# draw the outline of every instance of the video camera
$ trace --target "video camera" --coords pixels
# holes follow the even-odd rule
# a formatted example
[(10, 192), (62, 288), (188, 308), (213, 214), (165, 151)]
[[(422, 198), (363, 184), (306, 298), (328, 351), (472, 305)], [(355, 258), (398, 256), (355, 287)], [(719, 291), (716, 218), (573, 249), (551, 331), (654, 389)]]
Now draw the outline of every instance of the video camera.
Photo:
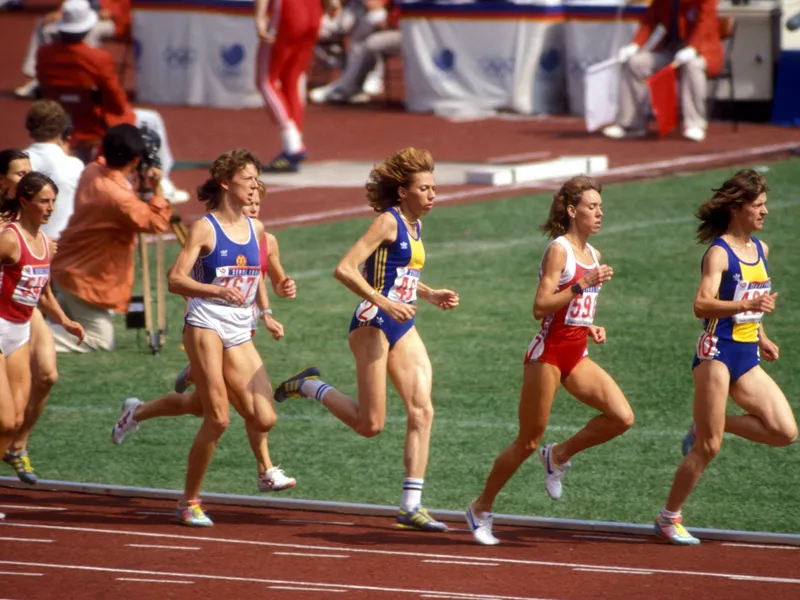
[(159, 157), (159, 153), (161, 146), (161, 139), (157, 132), (151, 129), (145, 124), (139, 127), (145, 147), (140, 159), (139, 168), (141, 174), (152, 168), (163, 168)]

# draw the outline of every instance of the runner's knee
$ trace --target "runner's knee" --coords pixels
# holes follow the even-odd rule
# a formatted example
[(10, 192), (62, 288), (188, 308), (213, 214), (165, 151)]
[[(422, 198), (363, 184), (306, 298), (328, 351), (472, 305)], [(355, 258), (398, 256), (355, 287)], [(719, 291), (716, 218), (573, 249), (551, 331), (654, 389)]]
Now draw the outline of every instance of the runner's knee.
[(693, 450), (708, 462), (714, 459), (720, 452), (723, 437), (714, 435), (704, 440), (697, 439), (693, 448)]
[(798, 436), (798, 431), (797, 424), (793, 422), (789, 424), (781, 426), (780, 428), (773, 432), (773, 446), (781, 447), (790, 445), (796, 441)]
[(434, 409), (430, 401), (429, 401), (424, 404), (419, 406), (413, 406), (408, 409), (408, 414), (407, 421), (409, 429), (426, 430), (430, 430), (432, 426), (434, 415)]
[(376, 418), (368, 418), (370, 419), (360, 421), (357, 431), (360, 435), (366, 438), (370, 438), (375, 437), (381, 433), (384, 425), (382, 421)]

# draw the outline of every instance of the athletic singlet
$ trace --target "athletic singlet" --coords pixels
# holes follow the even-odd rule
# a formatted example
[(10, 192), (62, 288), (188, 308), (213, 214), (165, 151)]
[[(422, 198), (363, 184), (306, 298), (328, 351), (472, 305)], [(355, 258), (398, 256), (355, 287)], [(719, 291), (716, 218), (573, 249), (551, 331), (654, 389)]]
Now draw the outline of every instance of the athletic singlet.
[[(739, 258), (724, 239), (718, 237), (709, 247), (706, 253), (715, 245), (725, 250), (728, 257), (728, 268), (723, 272), (717, 296), (718, 300), (731, 301), (740, 301), (770, 293), (771, 287), (766, 260), (761, 242), (755, 238), (751, 238), (757, 247), (758, 259), (753, 263), (747, 263)], [(731, 340), (737, 342), (757, 342), (759, 338), (759, 326), (764, 313), (749, 311), (717, 319), (703, 319), (703, 327), (706, 332), (721, 339)]]
[(397, 221), (397, 236), (394, 242), (382, 245), (364, 262), (363, 276), (373, 288), (391, 301), (409, 303), (415, 303), (417, 286), (425, 260), (425, 252), (421, 238), (421, 224), (416, 222), (416, 237), (412, 236), (395, 207), (387, 209)]
[(41, 257), (35, 255), (25, 239), (17, 223), (10, 223), (4, 228), (13, 230), (17, 236), (20, 255), (16, 263), (3, 265), (0, 269), (0, 317), (8, 321), (19, 323), (24, 323), (29, 321), (35, 308), (38, 304), (42, 291), (47, 284), (50, 274), (50, 260), (48, 240), (44, 233), (38, 232), (43, 241), (44, 251)]
[[(593, 324), (593, 320), (596, 310), (598, 297), (601, 285), (596, 285), (583, 290), (583, 293), (572, 298), (569, 304), (552, 314), (545, 317), (542, 321), (542, 331), (546, 332), (548, 339), (556, 338), (571, 341), (585, 339), (588, 332), (587, 327)], [(560, 236), (551, 241), (547, 248), (552, 244), (556, 243), (563, 247), (567, 254), (566, 264), (561, 274), (555, 294), (570, 287), (584, 277), (585, 273), (599, 266), (594, 248), (587, 244), (589, 250), (594, 262), (588, 266), (578, 263), (572, 246), (564, 237)], [(543, 277), (543, 264), (547, 249), (541, 260), (539, 270), (539, 277)]]

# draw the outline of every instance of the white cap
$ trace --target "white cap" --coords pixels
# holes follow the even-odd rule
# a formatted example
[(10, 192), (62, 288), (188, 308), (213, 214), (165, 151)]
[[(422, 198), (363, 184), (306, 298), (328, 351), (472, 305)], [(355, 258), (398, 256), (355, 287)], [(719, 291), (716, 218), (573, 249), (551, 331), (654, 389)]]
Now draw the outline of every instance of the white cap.
[(88, 0), (66, 0), (62, 6), (62, 16), (56, 25), (58, 31), (70, 34), (77, 34), (89, 32), (95, 26), (98, 21), (97, 13), (93, 10)]

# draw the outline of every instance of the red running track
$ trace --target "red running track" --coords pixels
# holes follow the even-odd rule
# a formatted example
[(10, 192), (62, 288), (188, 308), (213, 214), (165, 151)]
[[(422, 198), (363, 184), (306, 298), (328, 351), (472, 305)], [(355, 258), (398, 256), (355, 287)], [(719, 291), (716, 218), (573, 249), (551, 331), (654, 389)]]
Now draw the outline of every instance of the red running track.
[(402, 600), (594, 600), (598, 599), (663, 600), (678, 598), (796, 600), (800, 595), (799, 547), (707, 542), (696, 548), (676, 548), (642, 536), (618, 536), (512, 527), (496, 527), (501, 547), (474, 546), (464, 523), (452, 523), (453, 531), (443, 535), (395, 530), (391, 519), (311, 512), (208, 505), (207, 510), (217, 524), (211, 529), (189, 529), (173, 523), (173, 502), (6, 488), (0, 491), (0, 510), (8, 516), (0, 525), (0, 597), (15, 600), (136, 598), (140, 599), (269, 598)]

